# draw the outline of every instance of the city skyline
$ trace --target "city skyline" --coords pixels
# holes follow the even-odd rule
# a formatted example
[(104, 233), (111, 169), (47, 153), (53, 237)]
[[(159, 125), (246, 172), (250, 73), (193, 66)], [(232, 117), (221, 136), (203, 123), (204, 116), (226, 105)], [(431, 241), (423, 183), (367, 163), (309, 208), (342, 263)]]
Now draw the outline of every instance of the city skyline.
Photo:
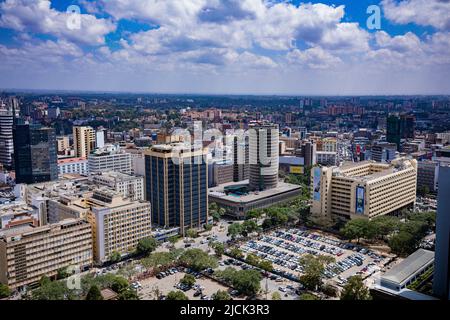
[[(417, 0), (409, 1), (384, 0), (380, 1), (313, 1), (305, 4), (298, 1), (268, 1), (258, 0), (236, 1), (216, 1), (196, 0), (167, 2), (143, 1), (36, 1), (8, 0), (0, 3), (0, 55), (4, 61), (0, 70), (9, 76), (0, 81), (0, 87), (7, 89), (53, 89), (78, 91), (171, 93), (189, 94), (320, 95), (379, 95), (450, 94), (450, 84), (445, 80), (450, 68), (448, 53), (450, 46), (450, 22), (446, 14), (450, 9), (450, 2), (438, 0), (428, 1)], [(367, 9), (374, 4), (380, 9), (380, 26), (373, 25), (371, 18), (376, 12)], [(78, 17), (66, 13), (70, 5), (77, 5), (81, 13)]]

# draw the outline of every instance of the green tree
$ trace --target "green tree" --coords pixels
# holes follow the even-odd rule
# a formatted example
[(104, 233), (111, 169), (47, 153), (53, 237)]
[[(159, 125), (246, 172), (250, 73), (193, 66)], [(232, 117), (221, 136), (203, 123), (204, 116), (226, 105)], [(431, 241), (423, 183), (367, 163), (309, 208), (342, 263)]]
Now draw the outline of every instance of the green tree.
[(238, 259), (242, 259), (244, 256), (243, 251), (236, 247), (234, 247), (230, 250), (229, 255), (231, 256)]
[(96, 285), (92, 285), (88, 292), (87, 297), (86, 295), (86, 300), (103, 300), (103, 295), (102, 297), (101, 292), (98, 286)]
[(299, 279), (305, 288), (312, 290), (316, 290), (321, 287), (325, 269), (325, 265), (334, 261), (333, 257), (321, 255), (316, 256), (309, 254), (300, 257), (299, 263), (303, 269), (303, 273)]
[(198, 231), (196, 229), (190, 228), (192, 229), (188, 229), (186, 232), (187, 237), (192, 238), (197, 238), (198, 236)]
[(247, 263), (254, 266), (258, 266), (261, 260), (259, 257), (254, 254), (250, 253), (248, 253), (246, 259), (245, 259)]
[(226, 301), (227, 300), (231, 300), (231, 296), (229, 295), (227, 291), (222, 290), (218, 290), (217, 292), (212, 295), (212, 299), (215, 300), (222, 300)]
[(347, 222), (345, 226), (341, 229), (341, 233), (343, 237), (351, 241), (356, 239), (359, 244), (360, 238), (365, 238), (369, 239), (374, 236), (375, 232), (368, 219), (360, 218), (356, 218), (358, 219), (353, 219)]
[(73, 300), (77, 297), (74, 291), (69, 289), (64, 281), (51, 281), (47, 278), (45, 281), (41, 281), (42, 285), (38, 288), (32, 291), (31, 298), (33, 300)]
[(177, 259), (173, 252), (154, 252), (147, 257), (141, 260), (142, 265), (143, 265), (148, 268), (151, 267), (155, 268), (166, 267), (173, 265)]
[(71, 275), (69, 275), (67, 267), (63, 268), (59, 268), (57, 271), (57, 279), (63, 279), (68, 277)]
[(343, 290), (342, 290), (340, 299), (343, 300), (371, 300), (371, 296), (369, 290), (365, 285), (362, 278), (359, 276), (353, 276), (348, 278), (348, 282), (344, 285)]
[(207, 253), (200, 249), (196, 248), (184, 251), (182, 255), (180, 256), (179, 261), (188, 267), (196, 271), (201, 271), (207, 268), (216, 268), (218, 265), (216, 258), (207, 254)]
[(137, 252), (139, 255), (143, 255), (147, 256), (148, 255), (156, 249), (159, 244), (157, 240), (155, 238), (151, 237), (147, 237), (139, 240), (137, 247)]
[(259, 292), (260, 288), (261, 275), (258, 271), (249, 269), (247, 270), (240, 270), (235, 273), (231, 280), (231, 282), (234, 288), (245, 295), (251, 296), (256, 294)]
[(119, 294), (118, 299), (121, 300), (139, 300), (139, 297), (136, 291), (136, 290), (133, 289), (128, 287), (128, 288), (124, 290)]
[(113, 263), (115, 263), (119, 261), (120, 261), (121, 257), (121, 254), (119, 252), (115, 251), (114, 251), (110, 254), (109, 259), (109, 261)]
[(168, 237), (168, 241), (173, 245), (174, 245), (179, 241), (180, 237), (178, 236), (173, 236), (169, 238)]
[(112, 290), (119, 294), (130, 287), (129, 286), (128, 280), (120, 276), (115, 276), (115, 277), (112, 282), (111, 287)]
[(382, 215), (384, 216), (379, 216), (372, 219), (371, 223), (375, 229), (375, 233), (383, 239), (387, 236), (398, 230), (400, 226), (400, 222), (398, 218), (392, 216)]
[(180, 280), (180, 284), (181, 283), (190, 287), (194, 286), (196, 280), (194, 276), (190, 274), (185, 274), (185, 276)]
[(308, 293), (304, 293), (299, 296), (299, 300), (318, 300), (320, 299), (316, 296), (312, 294)]
[(0, 282), (0, 299), (2, 299), (10, 296), (11, 294), (11, 292), (8, 286), (4, 284), (1, 284)]
[(228, 228), (228, 236), (229, 236), (233, 239), (235, 239), (238, 235), (242, 234), (243, 229), (241, 224), (239, 223), (232, 223)]
[(247, 220), (243, 222), (242, 225), (241, 235), (245, 236), (250, 233), (255, 232), (260, 230), (260, 228), (256, 221), (254, 220)]
[(221, 258), (225, 251), (225, 248), (223, 243), (217, 242), (213, 242), (212, 244), (212, 248), (214, 249), (216, 257)]
[(271, 300), (281, 300), (281, 296), (279, 292), (274, 292), (271, 297)]
[(263, 213), (263, 211), (262, 210), (254, 209), (249, 211), (246, 214), (246, 218), (249, 219), (258, 219), (262, 217)]
[(167, 296), (167, 300), (189, 300), (187, 296), (181, 291), (170, 291)]
[(259, 267), (264, 270), (268, 272), (271, 272), (273, 269), (273, 265), (271, 261), (266, 260), (262, 260), (259, 264)]
[(204, 228), (206, 231), (211, 231), (213, 227), (214, 226), (210, 224), (206, 224), (205, 223)]

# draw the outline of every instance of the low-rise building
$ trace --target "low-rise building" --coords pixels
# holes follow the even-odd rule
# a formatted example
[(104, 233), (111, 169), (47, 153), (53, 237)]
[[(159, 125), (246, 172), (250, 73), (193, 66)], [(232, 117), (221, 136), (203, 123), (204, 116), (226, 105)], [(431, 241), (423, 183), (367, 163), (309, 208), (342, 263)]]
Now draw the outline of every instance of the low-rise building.
[(65, 174), (74, 174), (87, 175), (89, 172), (88, 160), (85, 158), (63, 158), (58, 160), (58, 167), (59, 175), (61, 176)]

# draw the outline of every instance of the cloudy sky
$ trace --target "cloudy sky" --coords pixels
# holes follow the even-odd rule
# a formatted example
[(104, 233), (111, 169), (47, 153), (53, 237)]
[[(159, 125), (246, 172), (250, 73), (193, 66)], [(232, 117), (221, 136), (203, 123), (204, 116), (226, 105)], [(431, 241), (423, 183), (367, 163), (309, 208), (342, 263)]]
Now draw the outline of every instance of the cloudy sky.
[[(344, 0), (302, 2), (294, 0), (77, 0), (0, 0), (0, 88), (83, 90), (179, 93), (220, 93), (341, 95), (362, 94), (450, 94), (450, 0)], [(381, 8), (381, 29), (374, 29), (367, 26), (367, 8), (374, 4)], [(67, 13), (69, 5), (77, 5), (82, 10), (79, 16)]]

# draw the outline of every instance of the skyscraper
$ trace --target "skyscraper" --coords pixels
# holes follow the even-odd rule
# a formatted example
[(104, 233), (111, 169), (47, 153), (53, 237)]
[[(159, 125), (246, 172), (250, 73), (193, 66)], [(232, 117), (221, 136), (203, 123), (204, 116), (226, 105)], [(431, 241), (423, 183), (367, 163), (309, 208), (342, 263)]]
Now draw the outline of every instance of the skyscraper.
[(43, 127), (41, 125), (21, 124), (16, 124), (13, 130), (14, 146), (14, 158), (16, 178), (16, 183), (35, 183), (56, 180), (58, 177), (57, 154), (57, 149), (56, 136), (53, 128)]
[(6, 108), (1, 108), (0, 111), (0, 163), (4, 166), (8, 168), (12, 167), (13, 163), (12, 155), (14, 150), (13, 135), (13, 124), (14, 120), (13, 111)]
[(165, 227), (179, 226), (182, 234), (189, 228), (197, 228), (207, 223), (208, 215), (208, 185), (206, 156), (206, 151), (192, 149), (180, 143), (160, 145), (153, 146), (150, 150), (145, 152), (145, 168), (146, 200), (151, 202), (152, 208), (152, 222)]
[(250, 189), (255, 190), (263, 190), (273, 188), (277, 186), (278, 182), (279, 156), (279, 130), (278, 125), (265, 122), (254, 122), (249, 125), (249, 150), (250, 172), (249, 179), (250, 185)]
[(73, 136), (75, 155), (77, 157), (83, 158), (87, 158), (88, 156), (95, 147), (95, 133), (93, 127), (81, 126), (73, 126)]
[(436, 238), (435, 261), (433, 280), (433, 291), (436, 296), (450, 300), (450, 166), (441, 166), (439, 169), (439, 173), (438, 184), (439, 186), (438, 193), (436, 231)]
[(233, 138), (233, 181), (238, 182), (249, 178), (249, 139), (248, 135), (243, 135), (240, 137), (236, 135)]
[(397, 146), (397, 150), (401, 149), (400, 148), (401, 132), (400, 119), (398, 116), (394, 115), (389, 115), (387, 119), (387, 133), (386, 138), (387, 142), (391, 143), (395, 143)]

